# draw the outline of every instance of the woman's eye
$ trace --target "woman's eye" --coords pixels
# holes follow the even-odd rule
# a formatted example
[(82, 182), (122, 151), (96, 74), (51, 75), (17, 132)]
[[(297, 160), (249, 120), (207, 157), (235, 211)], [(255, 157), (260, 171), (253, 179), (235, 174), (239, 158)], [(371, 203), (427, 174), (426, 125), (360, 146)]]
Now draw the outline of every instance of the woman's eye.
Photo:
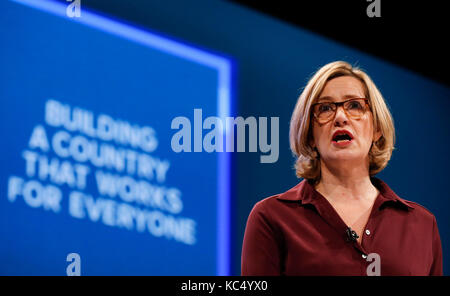
[(329, 104), (322, 104), (319, 109), (320, 112), (326, 112), (332, 110), (331, 105)]
[(360, 103), (358, 102), (351, 102), (349, 105), (349, 109), (361, 109), (362, 107)]

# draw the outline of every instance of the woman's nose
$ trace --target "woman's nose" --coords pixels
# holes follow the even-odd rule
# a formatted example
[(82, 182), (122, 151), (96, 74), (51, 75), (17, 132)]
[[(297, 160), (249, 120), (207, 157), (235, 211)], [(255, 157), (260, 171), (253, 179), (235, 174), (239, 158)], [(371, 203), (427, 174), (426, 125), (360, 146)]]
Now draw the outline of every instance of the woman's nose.
[(344, 107), (342, 106), (338, 106), (336, 112), (334, 120), (334, 124), (337, 125), (347, 124), (348, 122), (348, 118), (346, 112), (345, 114)]

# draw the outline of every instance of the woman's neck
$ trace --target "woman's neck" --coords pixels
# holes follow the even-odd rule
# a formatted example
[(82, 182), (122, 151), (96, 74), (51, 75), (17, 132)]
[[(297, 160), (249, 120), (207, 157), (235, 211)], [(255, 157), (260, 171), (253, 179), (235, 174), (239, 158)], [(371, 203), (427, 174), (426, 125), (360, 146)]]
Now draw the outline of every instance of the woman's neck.
[(362, 201), (373, 201), (379, 193), (375, 186), (371, 183), (368, 168), (364, 165), (360, 167), (353, 167), (345, 169), (335, 170), (329, 169), (326, 165), (321, 165), (321, 178), (319, 182), (316, 186), (316, 190), (327, 198), (330, 198), (337, 202)]

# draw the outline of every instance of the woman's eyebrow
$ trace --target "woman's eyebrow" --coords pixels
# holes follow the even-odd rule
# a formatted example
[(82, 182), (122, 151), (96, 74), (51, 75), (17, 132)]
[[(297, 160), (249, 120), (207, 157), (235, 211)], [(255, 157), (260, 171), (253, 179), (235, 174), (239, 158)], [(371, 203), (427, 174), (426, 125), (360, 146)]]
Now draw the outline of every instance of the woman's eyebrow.
[[(329, 96), (326, 96), (318, 98), (317, 102), (324, 101), (335, 101), (333, 97)], [(342, 96), (345, 98), (358, 98), (362, 96), (359, 95), (349, 94)]]

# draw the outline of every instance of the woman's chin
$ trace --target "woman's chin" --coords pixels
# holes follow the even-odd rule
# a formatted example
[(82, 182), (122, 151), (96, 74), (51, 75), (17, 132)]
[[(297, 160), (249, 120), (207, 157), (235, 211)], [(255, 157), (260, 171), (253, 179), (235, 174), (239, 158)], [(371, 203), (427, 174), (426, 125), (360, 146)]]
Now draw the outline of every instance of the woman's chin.
[(329, 160), (334, 161), (354, 161), (363, 160), (364, 158), (362, 156), (351, 151), (339, 151), (335, 152), (329, 154), (323, 158)]

